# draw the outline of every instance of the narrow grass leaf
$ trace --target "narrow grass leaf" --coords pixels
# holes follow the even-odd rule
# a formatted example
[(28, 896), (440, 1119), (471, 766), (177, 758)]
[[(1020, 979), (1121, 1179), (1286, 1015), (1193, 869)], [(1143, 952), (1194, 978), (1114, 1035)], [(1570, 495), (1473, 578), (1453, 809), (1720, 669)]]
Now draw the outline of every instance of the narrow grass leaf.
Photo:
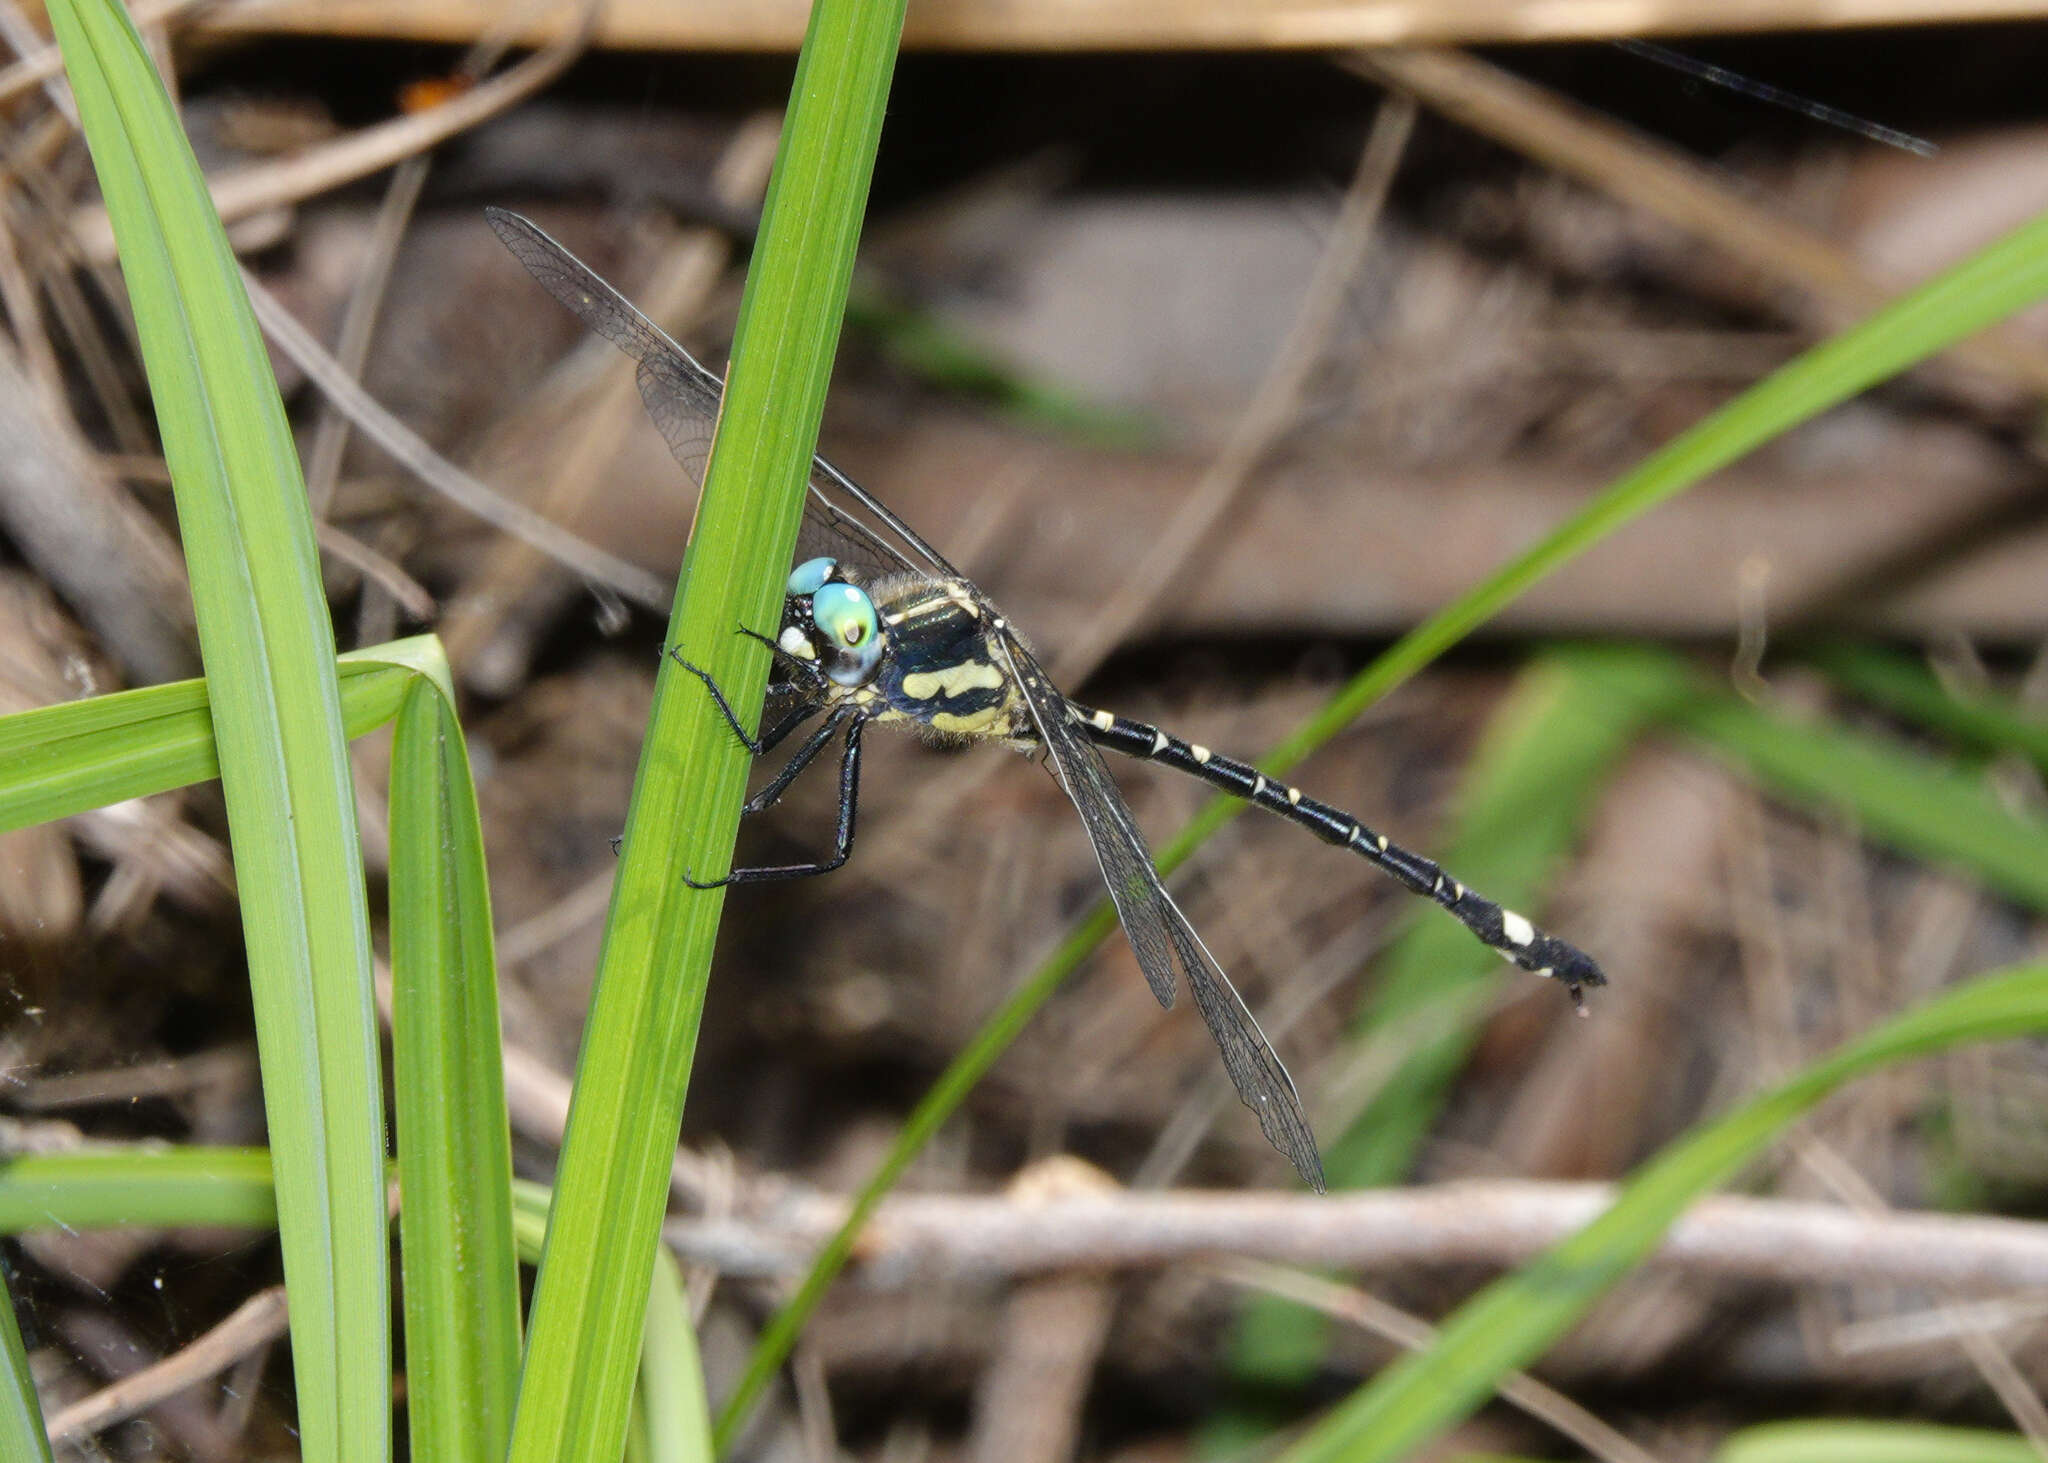
[[(192, 680), (67, 702), (0, 717), (0, 833), (210, 780), (220, 775), (206, 681)], [(440, 654), (436, 638), (424, 636), (347, 654), (338, 666), (341, 715), (345, 735), (352, 740), (390, 721), (407, 685), (421, 670), (418, 661), (426, 653)]]
[(1731, 1435), (1712, 1455), (1713, 1463), (2039, 1463), (2040, 1453), (2026, 1437), (2012, 1434), (1905, 1422), (1812, 1420), (1753, 1426)]
[(11, 1297), (4, 1285), (0, 1285), (0, 1457), (20, 1463), (50, 1463), (52, 1457), (46, 1428)]
[(1966, 1044), (2048, 1033), (2048, 964), (1990, 974), (1953, 989), (1815, 1062), (1786, 1081), (1672, 1144), (1637, 1172), (1605, 1214), (1534, 1261), (1487, 1287), (1443, 1324), (1433, 1347), (1404, 1357), (1362, 1388), (1281, 1455), (1283, 1463), (1387, 1463), (1406, 1457), (1482, 1405), (1505, 1374), (1532, 1363), (1653, 1250), (1671, 1224), (1694, 1199), (1729, 1181), (1803, 1115), (1849, 1080), (1908, 1059)]
[(270, 1229), (277, 1223), (270, 1154), (265, 1148), (172, 1147), (95, 1147), (66, 1152), (17, 1156), (0, 1167), (0, 1233), (13, 1234), (43, 1228), (70, 1230), (129, 1228), (216, 1227)]
[(669, 1250), (664, 1245), (656, 1250), (636, 1397), (645, 1423), (646, 1457), (649, 1463), (710, 1463), (714, 1457), (709, 1406), (682, 1273)]
[(398, 714), (391, 764), (390, 938), (394, 996), (392, 1032), (410, 1455), (427, 1463), (498, 1463), (509, 1439), (519, 1360), (520, 1293), (511, 1217), (511, 1162), (488, 885), (473, 780), (454, 709), (441, 684), (416, 676)]
[(1804, 721), (1763, 709), (1732, 694), (1707, 690), (1678, 659), (1646, 648), (1639, 655), (1665, 658), (1675, 679), (1692, 678), (1698, 690), (1674, 704), (1674, 721), (1783, 796), (1851, 813), (1866, 835), (1914, 856), (1961, 870), (2006, 895), (2038, 909), (2048, 909), (2048, 825), (2011, 813), (1981, 776), (1904, 747), (1824, 721)]
[(2048, 720), (2004, 697), (1987, 694), (1961, 695), (1944, 686), (1921, 661), (1892, 651), (1862, 645), (1840, 644), (1806, 649), (1800, 655), (1848, 692), (1965, 744), (1991, 751), (2014, 751), (2029, 758), (2037, 767), (2048, 771)]
[(49, 7), (117, 242), (173, 485), (207, 679), (241, 904), (270, 1138), (275, 1158), (302, 1450), (311, 1463), (375, 1463), (389, 1456), (390, 1370), (380, 1062), (371, 997), (367, 911), (336, 680), (333, 642), (294, 445), (239, 275), (195, 161), (140, 35), (113, 0), (53, 0)]
[[(678, 872), (707, 880), (729, 867), (749, 759), (699, 682), (664, 660), (632, 801), (549, 1221), (510, 1451), (515, 1463), (616, 1462), (623, 1445), (630, 1392), (643, 1341), (648, 1284), (723, 894), (689, 887)], [(736, 707), (758, 708), (767, 676), (767, 653), (736, 631), (774, 625), (799, 521), (900, 34), (903, 0), (817, 0), (813, 7), (743, 301), (720, 423), (667, 641), (716, 678)]]

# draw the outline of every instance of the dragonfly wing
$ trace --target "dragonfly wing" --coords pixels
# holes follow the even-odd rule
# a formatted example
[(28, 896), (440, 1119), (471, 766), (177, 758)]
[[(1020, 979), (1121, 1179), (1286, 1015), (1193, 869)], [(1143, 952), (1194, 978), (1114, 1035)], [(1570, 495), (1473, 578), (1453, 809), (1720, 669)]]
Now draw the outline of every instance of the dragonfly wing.
[(1094, 745), (1076, 728), (1067, 699), (1052, 686), (1032, 655), (1005, 629), (992, 636), (1030, 710), (1056, 776), (1079, 813), (1128, 938), (1151, 987), (1163, 1006), (1172, 1005), (1178, 974), (1185, 979), (1242, 1101), (1257, 1116), (1263, 1133), (1318, 1193), (1326, 1187), (1316, 1144), (1293, 1081), (1244, 1002), (1163, 885), (1135, 820)]
[(496, 234), (539, 284), (594, 331), (608, 339), (639, 363), (637, 381), (643, 401), (674, 455), (693, 483), (700, 487), (723, 391), (723, 383), (597, 274), (531, 221), (502, 209), (486, 209), (487, 219)]
[[(544, 288), (595, 332), (606, 337), (639, 363), (637, 382), (646, 408), (693, 484), (700, 488), (723, 395), (723, 379), (700, 363), (591, 269), (530, 220), (504, 209), (486, 209), (487, 220), (505, 245)], [(814, 457), (806, 513), (807, 538), (799, 553), (805, 558), (827, 553), (878, 575), (909, 571), (953, 577), (958, 573), (933, 547), (888, 508), (821, 457)]]

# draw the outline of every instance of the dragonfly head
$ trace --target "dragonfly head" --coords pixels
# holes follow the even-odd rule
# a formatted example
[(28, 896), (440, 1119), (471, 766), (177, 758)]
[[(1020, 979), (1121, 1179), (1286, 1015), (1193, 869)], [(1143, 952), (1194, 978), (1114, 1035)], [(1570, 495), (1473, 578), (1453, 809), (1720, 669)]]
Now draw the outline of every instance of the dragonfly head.
[(798, 565), (787, 581), (784, 622), (778, 642), (784, 652), (814, 662), (833, 683), (856, 687), (871, 679), (885, 650), (879, 617), (872, 600), (863, 588), (851, 582), (835, 560), (817, 557)]

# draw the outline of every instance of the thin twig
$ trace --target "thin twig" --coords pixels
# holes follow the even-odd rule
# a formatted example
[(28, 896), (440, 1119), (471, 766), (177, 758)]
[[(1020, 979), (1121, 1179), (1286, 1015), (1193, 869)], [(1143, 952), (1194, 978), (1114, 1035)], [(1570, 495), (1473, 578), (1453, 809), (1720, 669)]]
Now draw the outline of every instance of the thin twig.
[(371, 397), (279, 302), (245, 271), (243, 278), (258, 320), (269, 339), (351, 418), (357, 429), (426, 485), (488, 523), (523, 540), (594, 583), (608, 587), (623, 597), (658, 611), (666, 608), (670, 599), (659, 577), (587, 542), (500, 493), (445, 459)]
[[(360, 379), (381, 313), (393, 265), (431, 170), (433, 154), (423, 151), (401, 162), (387, 185), (346, 304), (333, 354), (350, 376)], [(305, 475), (308, 495), (316, 522), (325, 519), (349, 437), (349, 420), (331, 403), (323, 403), (307, 457)], [(468, 87), (481, 83), (509, 46), (507, 25), (501, 25), (472, 46), (455, 67), (453, 75)], [(532, 17), (514, 12), (505, 21), (527, 20)], [(526, 10), (534, 10), (545, 0), (527, 0)]]
[(325, 521), (315, 520), (315, 533), (318, 546), (323, 553), (352, 569), (388, 594), (414, 621), (430, 621), (436, 613), (436, 603), (431, 594), (397, 564), (356, 537)]
[(286, 1334), (287, 1306), (284, 1286), (274, 1286), (261, 1291), (183, 1349), (60, 1411), (47, 1425), (52, 1444), (96, 1433), (134, 1416), (202, 1380), (215, 1375)]
[[(1745, 197), (1707, 168), (1470, 54), (1447, 50), (1398, 49), (1352, 53), (1340, 63), (1367, 78), (1417, 97), (1438, 112), (1552, 168), (1592, 185), (1818, 298), (1840, 316), (1859, 316), (1874, 309), (1898, 293), (1898, 283), (1882, 278), (1842, 247)], [(2036, 396), (2048, 390), (2048, 351), (2006, 326), (1997, 326), (1956, 345), (1947, 354)]]
[[(209, 181), (209, 190), (223, 224), (324, 193), (382, 170), (434, 146), (517, 104), (555, 80), (583, 53), (599, 8), (599, 0), (585, 0), (568, 34), (492, 80), (426, 110), (396, 118), (304, 152), (220, 175)], [(104, 205), (84, 205), (73, 214), (71, 230), (85, 256), (95, 262), (111, 261), (114, 251), (113, 236)]]
[[(883, 1202), (860, 1244), (861, 1274), (869, 1285), (889, 1288), (957, 1274), (1000, 1278), (1077, 1268), (1110, 1269), (1162, 1265), (1201, 1255), (1228, 1254), (1292, 1264), (1353, 1268), (1423, 1264), (1515, 1264), (1568, 1236), (1605, 1211), (1618, 1192), (1610, 1185), (1478, 1181), (1325, 1197), (1263, 1193), (1120, 1193), (1023, 1203), (1001, 1197), (903, 1196)], [(1830, 1205), (1725, 1195), (1703, 1198), (1670, 1228), (1649, 1263), (1684, 1273), (1791, 1285), (1875, 1280), (1904, 1285), (1945, 1285), (1960, 1291), (2048, 1286), (2048, 1223), (1925, 1213), (1866, 1215)], [(684, 1258), (720, 1265), (728, 1274), (765, 1277), (797, 1273), (844, 1216), (844, 1199), (786, 1194), (758, 1205), (749, 1219), (671, 1222), (668, 1239)]]
[[(14, 97), (61, 73), (63, 64), (59, 48), (52, 42), (41, 46), (0, 72), (0, 104)], [(157, 25), (185, 11), (199, 8), (209, 0), (153, 0), (153, 3), (136, 5), (130, 12), (130, 18), (139, 29)]]
[[(1959, 1326), (1953, 1339), (2019, 1429), (2043, 1457), (2048, 1457), (2048, 1407), (1989, 1324)], [(1881, 1195), (1846, 1161), (1811, 1136), (1797, 1135), (1795, 1139), (1800, 1160), (1856, 1212), (1872, 1218), (1890, 1213)], [(1962, 1301), (1954, 1285), (1943, 1284), (1936, 1288), (1952, 1305)]]
[[(1289, 1299), (1373, 1333), (1410, 1351), (1424, 1350), (1433, 1343), (1437, 1332), (1430, 1324), (1364, 1291), (1281, 1267), (1239, 1260), (1218, 1263), (1213, 1269), (1224, 1279), (1236, 1285)], [(1657, 1463), (1655, 1457), (1570, 1398), (1519, 1370), (1505, 1374), (1494, 1388), (1502, 1398), (1574, 1442), (1605, 1463)]]

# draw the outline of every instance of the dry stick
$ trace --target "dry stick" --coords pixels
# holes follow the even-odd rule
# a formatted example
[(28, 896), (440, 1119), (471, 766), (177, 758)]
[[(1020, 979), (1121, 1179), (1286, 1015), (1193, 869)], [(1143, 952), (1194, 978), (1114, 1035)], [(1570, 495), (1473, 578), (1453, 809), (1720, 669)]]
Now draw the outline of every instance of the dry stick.
[(317, 544), (322, 552), (353, 569), (365, 579), (392, 597), (412, 619), (419, 621), (431, 621), (437, 606), (431, 594), (388, 557), (371, 548), (361, 540), (325, 521), (316, 519), (314, 524)]
[[(2048, 1458), (2048, 1407), (1989, 1325), (1961, 1325), (1953, 1339), (2038, 1453)], [(1874, 1217), (1890, 1212), (1883, 1199), (1855, 1169), (1824, 1143), (1800, 1131), (1792, 1134), (1800, 1160), (1856, 1212)], [(1941, 1285), (1936, 1288), (1953, 1303), (1962, 1300), (1952, 1285)]]
[(607, 866), (569, 892), (527, 918), (496, 935), (497, 956), (501, 967), (529, 961), (575, 932), (602, 918), (608, 908), (616, 870)]
[[(40, 46), (21, 60), (0, 71), (0, 104), (59, 74), (64, 67), (57, 45), (49, 43)], [(154, 0), (154, 3), (137, 5), (130, 10), (130, 19), (140, 28), (157, 25), (185, 11), (200, 8), (209, 0)]]
[[(1291, 424), (1310, 373), (1320, 364), (1352, 283), (1373, 236), (1391, 182), (1412, 131), (1416, 110), (1412, 102), (1391, 96), (1379, 109), (1354, 175), (1300, 305), (1262, 381), (1223, 446), (1137, 567), (1120, 578), (1120, 588), (1081, 636), (1058, 649), (1047, 666), (1056, 685), (1074, 685), (1085, 679), (1161, 599), (1175, 592), (1188, 559), (1198, 551), (1245, 488), (1250, 475)], [(917, 831), (944, 822), (947, 810), (966, 798), (1001, 765), (993, 759), (979, 759), (935, 777), (884, 825), (891, 831), (870, 835), (870, 848), (916, 850), (928, 843)], [(886, 865), (874, 873), (886, 878)]]
[[(1328, 1196), (1208, 1192), (1121, 1193), (1026, 1203), (1004, 1197), (902, 1196), (884, 1201), (860, 1242), (861, 1276), (873, 1287), (901, 1286), (959, 1274), (999, 1278), (1079, 1268), (1131, 1268), (1220, 1254), (1331, 1268), (1374, 1268), (1421, 1264), (1514, 1264), (1536, 1255), (1605, 1212), (1619, 1192), (1614, 1185), (1493, 1181), (1470, 1182)], [(2048, 1287), (2048, 1223), (1925, 1213), (1862, 1214), (1825, 1204), (1723, 1195), (1702, 1199), (1669, 1229), (1650, 1263), (1691, 1275), (1791, 1284), (1879, 1281), (1901, 1285), (1944, 1285), (1963, 1291)], [(680, 1255), (750, 1278), (797, 1273), (845, 1216), (843, 1198), (771, 1191), (748, 1220), (674, 1220), (665, 1233)]]
[(194, 1384), (223, 1371), (254, 1351), (284, 1336), (287, 1328), (287, 1306), (284, 1286), (273, 1286), (257, 1293), (227, 1317), (183, 1349), (60, 1411), (47, 1425), (53, 1445), (96, 1433), (130, 1418)]
[[(559, 453), (551, 454), (548, 488), (539, 506), (554, 522), (573, 522), (598, 490), (628, 431), (643, 412), (632, 362), (604, 346), (613, 361)], [(454, 605), (441, 633), (456, 664), (468, 662), (476, 646), (499, 628), (501, 608), (520, 599), (534, 581), (541, 562), (522, 544), (497, 544)], [(642, 291), (643, 312), (660, 326), (680, 334), (680, 323), (697, 314), (730, 259), (730, 242), (710, 227), (687, 230), (667, 252), (661, 272)], [(779, 114), (749, 119), (726, 148), (713, 174), (713, 195), (719, 203), (737, 211), (757, 208), (768, 181), (780, 135)]]
[(1073, 683), (1091, 672), (1158, 601), (1174, 592), (1181, 572), (1244, 490), (1256, 468), (1296, 420), (1303, 391), (1326, 354), (1336, 323), (1345, 316), (1345, 302), (1373, 238), (1391, 183), (1412, 132), (1417, 110), (1413, 101), (1396, 94), (1381, 104), (1354, 176), (1298, 310), (1270, 368), (1222, 448), (1158, 538), (1083, 634), (1058, 650), (1049, 668), (1056, 683)]
[[(333, 354), (350, 376), (360, 379), (380, 315), (393, 265), (431, 169), (431, 154), (423, 151), (405, 159), (393, 175), (377, 213), (362, 263), (347, 303)], [(330, 403), (321, 404), (304, 475), (315, 521), (324, 520), (339, 473), (349, 434), (349, 421)], [(458, 63), (453, 74), (470, 86), (480, 83), (501, 58), (510, 41), (506, 24), (484, 37)], [(530, 0), (523, 9), (531, 11), (546, 0)], [(527, 17), (508, 12), (507, 24)]]
[[(219, 175), (209, 181), (209, 190), (222, 223), (323, 193), (379, 171), (434, 146), (530, 96), (554, 80), (582, 53), (594, 26), (600, 0), (585, 0), (570, 33), (489, 82), (416, 114), (399, 117), (296, 155)], [(86, 257), (99, 264), (113, 260), (113, 234), (103, 205), (88, 205), (73, 214), (72, 231)]]
[[(133, 401), (132, 376), (121, 363), (132, 360), (138, 350), (124, 283), (116, 271), (106, 265), (82, 270), (105, 308), (93, 309), (69, 265), (79, 256), (63, 224), (72, 209), (70, 179), (61, 184), (51, 173), (52, 160), (76, 140), (76, 128), (55, 112), (46, 115), (7, 150), (3, 167), (22, 201), (38, 210), (35, 216), (47, 229), (27, 258), (40, 262), (40, 281), (48, 293), (51, 312), (70, 340), (74, 361), (83, 372), (121, 450), (146, 453), (157, 448), (157, 436)], [(121, 361), (109, 343), (109, 337), (120, 342)]]
[[(1220, 1277), (1233, 1284), (1288, 1299), (1354, 1325), (1414, 1352), (1428, 1348), (1437, 1337), (1434, 1326), (1361, 1290), (1275, 1266), (1228, 1260), (1212, 1267)], [(1657, 1458), (1568, 1397), (1521, 1371), (1510, 1371), (1496, 1385), (1497, 1394), (1528, 1415), (1544, 1423), (1606, 1463), (1657, 1463)]]
[[(10, 0), (0, 0), (0, 38), (16, 55), (25, 57), (45, 48), (45, 43), (18, 6)], [(78, 121), (75, 102), (68, 86), (53, 74), (44, 78), (44, 91), (51, 106), (75, 127)]]
[(15, 342), (31, 375), (49, 400), (64, 400), (65, 380), (46, 327), (39, 294), (28, 275), (16, 245), (12, 199), (16, 191), (10, 182), (0, 179), (0, 304), (4, 304)]
[(0, 518), (26, 558), (136, 678), (151, 682), (195, 674), (198, 664), (189, 611), (189, 590), (176, 547), (162, 527), (105, 473), (58, 398), (43, 394), (10, 351), (0, 344)]
[(804, 1463), (834, 1463), (837, 1458), (836, 1426), (822, 1357), (815, 1346), (800, 1342), (791, 1363), (791, 1377), (795, 1394)]
[[(1820, 298), (1846, 317), (1863, 315), (1897, 294), (1897, 286), (1872, 272), (1841, 247), (1744, 198), (1709, 169), (1474, 57), (1455, 51), (1419, 49), (1358, 52), (1340, 63), (1375, 82), (1411, 94), (1449, 118), (1568, 175), (1572, 175)], [(2005, 326), (1997, 326), (1951, 348), (1952, 357), (2012, 382), (2034, 397), (2048, 392), (2048, 352)]]
[[(423, 154), (407, 159), (393, 176), (374, 220), (370, 240), (344, 311), (333, 354), (341, 369), (354, 379), (361, 379), (389, 281), (391, 268), (431, 168), (431, 158)], [(332, 401), (322, 401), (306, 461), (305, 478), (310, 507), (317, 525), (326, 521), (349, 439), (350, 421)]]
[(1858, 1357), (1952, 1341), (1965, 1330), (1980, 1330), (1993, 1335), (2023, 1327), (2033, 1330), (2048, 1318), (2048, 1292), (2037, 1291), (1966, 1303), (1945, 1303), (1917, 1310), (1898, 1311), (1879, 1317), (1836, 1324), (1828, 1338), (1829, 1348), (1838, 1357)]
[(522, 539), (570, 569), (636, 603), (658, 611), (669, 604), (665, 586), (657, 576), (599, 548), (506, 497), (448, 461), (376, 402), (246, 270), (243, 278), (259, 322), (269, 339), (351, 418), (355, 427), (426, 485), (493, 526)]
[[(1438, 40), (1526, 42), (1661, 34), (1679, 36), (1727, 30), (1807, 29), (2040, 16), (2041, 0), (1837, 0), (1661, 0), (1654, 5), (1575, 0), (1538, 4), (1491, 0), (1142, 0), (1113, 4), (1021, 4), (1014, 0), (950, 0), (909, 8), (904, 34), (905, 48), (962, 51), (1301, 50)], [(794, 51), (802, 38), (806, 7), (788, 0), (694, 0), (618, 0), (606, 13), (605, 44), (651, 51)], [(457, 42), (481, 25), (495, 0), (446, 0), (427, 6), (412, 0), (284, 0), (220, 26), (221, 31), (289, 32)]]
[(1081, 1273), (1038, 1278), (1017, 1287), (1003, 1306), (995, 1352), (975, 1387), (973, 1429), (965, 1452), (970, 1463), (1065, 1463), (1074, 1457), (1081, 1412), (1114, 1311), (1115, 1288), (1109, 1277)]

